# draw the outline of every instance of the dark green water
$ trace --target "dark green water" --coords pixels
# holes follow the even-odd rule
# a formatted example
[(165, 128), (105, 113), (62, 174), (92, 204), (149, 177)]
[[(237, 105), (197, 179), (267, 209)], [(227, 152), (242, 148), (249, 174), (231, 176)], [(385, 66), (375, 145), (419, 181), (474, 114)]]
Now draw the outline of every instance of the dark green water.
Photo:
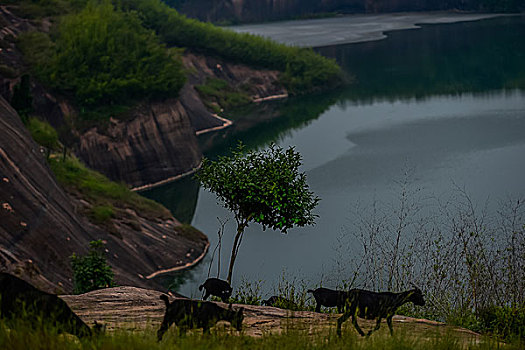
[[(319, 52), (337, 60), (354, 82), (338, 91), (252, 107), (232, 114), (235, 124), (225, 131), (202, 136), (201, 143), (208, 157), (224, 154), (240, 140), (252, 148), (261, 148), (274, 141), (284, 147), (292, 145), (304, 156), (304, 166), (311, 188), (322, 199), (316, 211), (320, 216), (316, 226), (291, 230), (287, 235), (269, 231), (264, 232), (255, 225), (249, 226), (236, 263), (234, 285), (239, 285), (243, 276), (249, 280), (265, 280), (265, 290), (270, 290), (278, 281), (284, 270), (288, 276), (307, 279), (314, 284), (332, 274), (334, 263), (334, 248), (338, 243), (337, 239), (348, 227), (352, 208), (358, 203), (365, 207), (378, 198), (384, 201), (393, 200), (398, 192), (397, 182), (409, 168), (411, 175), (410, 185), (434, 196), (445, 196), (458, 186), (469, 192), (473, 200), (481, 203), (488, 197), (496, 199), (509, 195), (525, 197), (525, 47), (525, 17), (507, 17), (482, 21), (442, 25), (426, 25), (422, 29), (392, 32), (386, 40), (321, 48)], [(219, 225), (216, 217), (225, 219), (231, 215), (216, 203), (214, 195), (202, 190), (189, 178), (181, 182), (167, 185), (144, 193), (169, 207), (181, 221), (190, 222), (209, 236), (213, 249)], [(186, 295), (199, 295), (196, 286), (207, 277), (209, 260), (184, 275), (179, 290)], [(223, 243), (222, 265), (224, 278), (234, 226), (231, 218)]]

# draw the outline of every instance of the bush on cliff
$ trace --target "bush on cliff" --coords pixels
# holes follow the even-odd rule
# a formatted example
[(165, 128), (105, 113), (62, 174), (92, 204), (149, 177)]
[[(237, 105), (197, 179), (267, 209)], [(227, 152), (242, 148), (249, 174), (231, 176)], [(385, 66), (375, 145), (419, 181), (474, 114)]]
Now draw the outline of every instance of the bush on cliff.
[(40, 61), (46, 80), (55, 88), (75, 95), (78, 103), (84, 107), (92, 107), (101, 104), (111, 105), (128, 103), (134, 99), (151, 96), (175, 95), (185, 82), (179, 51), (167, 48), (160, 43), (154, 32), (143, 27), (137, 13), (133, 12), (126, 12), (114, 7), (109, 0), (100, 2), (89, 2), (81, 12), (65, 16), (59, 24), (55, 50), (49, 61)]
[(144, 25), (156, 32), (167, 45), (172, 46), (187, 47), (203, 54), (219, 56), (234, 62), (239, 62), (258, 67), (273, 69), (284, 72), (282, 81), (291, 93), (299, 94), (322, 88), (323, 89), (340, 83), (341, 73), (339, 66), (332, 60), (326, 58), (309, 49), (293, 47), (277, 43), (269, 39), (250, 34), (241, 34), (206, 23), (188, 18), (168, 6), (160, 0), (123, 0), (119, 1), (125, 9), (136, 11), (142, 16)]
[(89, 253), (85, 256), (79, 256), (74, 253), (71, 257), (71, 264), (73, 271), (73, 276), (74, 290), (75, 294), (81, 294), (98, 289), (111, 287), (115, 286), (113, 281), (114, 275), (111, 268), (106, 261), (104, 243), (100, 240), (90, 241), (90, 246)]

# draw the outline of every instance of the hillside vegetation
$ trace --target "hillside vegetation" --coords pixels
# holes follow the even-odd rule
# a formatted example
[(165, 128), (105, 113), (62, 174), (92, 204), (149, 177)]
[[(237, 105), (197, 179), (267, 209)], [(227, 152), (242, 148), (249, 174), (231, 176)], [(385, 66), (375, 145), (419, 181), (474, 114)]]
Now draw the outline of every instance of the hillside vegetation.
[[(128, 0), (112, 2), (108, 0), (78, 0), (71, 2), (57, 0), (37, 1), (23, 0), (16, 4), (20, 16), (42, 20), (49, 15), (57, 24), (50, 33), (33, 32), (20, 36), (18, 45), (37, 77), (55, 90), (72, 97), (81, 110), (99, 109), (104, 106), (130, 105), (139, 98), (176, 96), (185, 81), (180, 55), (182, 51), (175, 48), (182, 48), (208, 55), (219, 56), (231, 61), (240, 62), (258, 68), (271, 68), (282, 72), (282, 82), (292, 94), (300, 94), (333, 86), (340, 82), (340, 69), (334, 61), (326, 59), (310, 50), (289, 47), (250, 34), (239, 34), (185, 17), (159, 0)], [(81, 113), (85, 118), (88, 113)]]

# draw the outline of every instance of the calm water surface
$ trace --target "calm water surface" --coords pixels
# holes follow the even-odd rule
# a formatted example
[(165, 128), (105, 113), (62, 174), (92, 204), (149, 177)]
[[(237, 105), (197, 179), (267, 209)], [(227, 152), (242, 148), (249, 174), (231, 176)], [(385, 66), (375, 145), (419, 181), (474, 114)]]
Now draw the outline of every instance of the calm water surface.
[[(224, 154), (240, 139), (252, 148), (261, 148), (273, 141), (284, 147), (294, 146), (304, 157), (302, 170), (306, 172), (311, 189), (322, 199), (315, 212), (320, 216), (315, 226), (293, 229), (286, 235), (262, 229), (254, 224), (247, 229), (234, 270), (234, 287), (240, 285), (243, 278), (251, 281), (264, 280), (264, 291), (270, 293), (284, 271), (289, 278), (295, 277), (316, 283), (333, 273), (335, 254), (338, 238), (350, 223), (353, 209), (358, 202), (366, 208), (375, 198), (387, 202), (395, 200), (399, 192), (398, 181), (410, 172), (410, 186), (437, 197), (448, 196), (456, 187), (464, 188), (476, 203), (483, 203), (488, 198), (495, 201), (509, 195), (525, 197), (525, 21), (522, 16), (463, 23), (425, 26), (418, 30), (392, 32), (386, 40), (321, 48), (319, 52), (338, 61), (354, 83), (338, 91), (255, 107), (232, 114), (236, 124), (224, 132), (204, 136), (201, 141), (208, 157)], [(174, 212), (176, 217), (193, 225), (209, 235), (212, 250), (217, 242), (218, 220), (230, 218), (223, 242), (221, 277), (225, 278), (234, 229), (234, 220), (216, 201), (215, 195), (201, 189), (190, 178), (149, 191), (145, 195), (160, 201)], [(211, 253), (205, 261), (188, 273), (165, 278), (168, 284), (176, 279), (180, 293), (199, 297), (197, 287), (207, 276)], [(214, 264), (211, 275), (217, 272)]]

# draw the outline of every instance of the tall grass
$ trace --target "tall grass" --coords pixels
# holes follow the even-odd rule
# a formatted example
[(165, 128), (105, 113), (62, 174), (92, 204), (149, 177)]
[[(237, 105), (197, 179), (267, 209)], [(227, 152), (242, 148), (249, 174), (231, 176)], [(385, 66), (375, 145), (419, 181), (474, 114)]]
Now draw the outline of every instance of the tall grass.
[(68, 157), (64, 160), (60, 159), (56, 157), (52, 157), (49, 161), (50, 166), (58, 181), (62, 185), (70, 192), (77, 195), (91, 203), (94, 207), (90, 215), (98, 222), (102, 222), (106, 221), (118, 212), (116, 208), (120, 209), (131, 208), (139, 215), (146, 218), (154, 219), (158, 218), (167, 219), (171, 217), (170, 212), (163, 206), (132, 191), (124, 184), (113, 182), (101, 174), (85, 167), (79, 160), (73, 157)]
[(358, 337), (353, 333), (343, 331), (343, 336), (339, 338), (329, 330), (319, 333), (312, 334), (292, 327), (286, 329), (280, 334), (266, 334), (261, 337), (253, 337), (232, 332), (227, 328), (223, 330), (216, 326), (209, 335), (202, 335), (201, 331), (195, 331), (179, 337), (175, 329), (170, 329), (162, 341), (157, 343), (156, 334), (156, 329), (149, 329), (142, 331), (117, 331), (88, 339), (79, 340), (74, 336), (59, 334), (57, 329), (50, 326), (36, 330), (21, 322), (7, 323), (0, 321), (0, 348), (7, 350), (73, 349), (136, 350), (188, 349), (197, 350), (244, 349), (263, 350), (286, 349), (290, 350), (299, 349), (367, 349), (371, 350), (380, 349), (442, 349), (453, 350), (458, 349), (484, 350), (504, 348), (509, 350), (520, 349), (520, 344), (501, 344), (488, 339), (478, 343), (469, 343), (450, 334), (434, 337), (423, 337), (408, 333), (398, 332), (392, 337), (386, 334), (365, 338)]
[(441, 198), (431, 195), (412, 185), (409, 172), (399, 183), (399, 196), (393, 202), (387, 203), (375, 200), (367, 207), (356, 207), (349, 220), (352, 224), (344, 228), (336, 254), (339, 265), (334, 274), (351, 282), (349, 286), (357, 286), (373, 290), (404, 290), (415, 284), (423, 290), (428, 304), (424, 307), (405, 306), (401, 311), (407, 314), (433, 319), (470, 328), (476, 331), (492, 333), (507, 339), (514, 337), (525, 339), (525, 207), (523, 198), (508, 198), (496, 204), (496, 210), (488, 210), (490, 203), (478, 206), (464, 189), (456, 188), (450, 198)]

